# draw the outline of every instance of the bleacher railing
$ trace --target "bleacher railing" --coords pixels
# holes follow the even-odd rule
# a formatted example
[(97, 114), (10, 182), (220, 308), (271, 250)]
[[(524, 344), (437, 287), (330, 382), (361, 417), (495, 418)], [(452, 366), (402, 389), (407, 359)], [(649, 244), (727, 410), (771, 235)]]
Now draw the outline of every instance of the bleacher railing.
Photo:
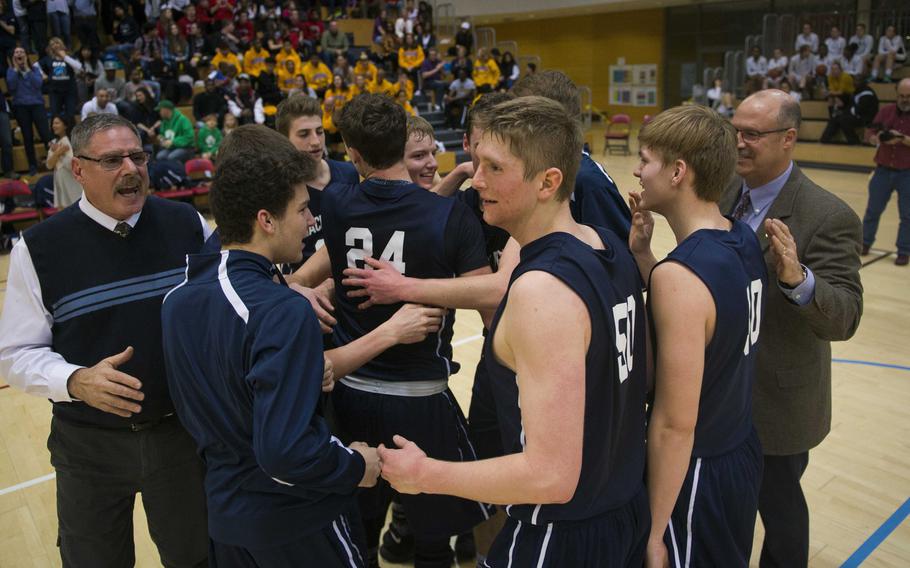
[(496, 32), (494, 28), (486, 27), (475, 28), (475, 51), (481, 48), (491, 49), (497, 45), (496, 38)]
[(443, 3), (435, 6), (434, 11), (436, 22), (435, 24), (438, 36), (453, 38), (457, 32), (460, 21), (456, 16), (455, 7), (453, 3)]
[(582, 85), (578, 87), (582, 116), (582, 123), (584, 131), (586, 131), (590, 129), (592, 125), (593, 106), (593, 94), (590, 87)]

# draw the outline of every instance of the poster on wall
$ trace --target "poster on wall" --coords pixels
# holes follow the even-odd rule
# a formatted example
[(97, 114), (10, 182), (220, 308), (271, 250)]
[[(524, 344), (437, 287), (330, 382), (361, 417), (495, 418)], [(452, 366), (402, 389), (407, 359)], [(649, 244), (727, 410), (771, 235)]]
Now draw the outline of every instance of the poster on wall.
[(633, 65), (633, 71), (634, 85), (641, 86), (657, 85), (657, 64), (646, 64), (644, 65)]
[(633, 70), (632, 66), (626, 65), (610, 65), (610, 79), (611, 85), (631, 85), (633, 82)]
[(633, 105), (633, 88), (630, 86), (610, 86), (610, 104), (615, 105)]
[(624, 59), (620, 58), (618, 64), (609, 66), (610, 88), (610, 97), (609, 101), (611, 105), (646, 106), (657, 106), (657, 76), (658, 68), (657, 64), (648, 64), (626, 65)]
[(634, 103), (634, 106), (657, 106), (657, 91), (656, 87), (644, 86), (646, 87), (634, 86), (632, 95)]

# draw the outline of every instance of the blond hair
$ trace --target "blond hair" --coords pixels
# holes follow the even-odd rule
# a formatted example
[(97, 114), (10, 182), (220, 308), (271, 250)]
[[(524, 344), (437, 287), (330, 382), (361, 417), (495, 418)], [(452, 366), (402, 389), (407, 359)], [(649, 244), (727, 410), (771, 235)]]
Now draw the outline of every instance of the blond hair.
[(419, 116), (409, 115), (407, 121), (407, 135), (409, 140), (413, 136), (415, 136), (417, 141), (421, 141), (428, 136), (435, 141), (435, 135), (433, 127), (427, 120)]
[(640, 145), (657, 154), (665, 165), (681, 159), (693, 171), (695, 179), (695, 192), (699, 199), (712, 202), (719, 201), (733, 176), (737, 159), (737, 146), (736, 131), (729, 121), (707, 107), (692, 105), (671, 108), (657, 115), (650, 123), (643, 127), (639, 135)]
[(548, 168), (558, 168), (564, 179), (556, 194), (559, 201), (567, 200), (573, 192), (582, 152), (583, 138), (579, 123), (570, 116), (563, 105), (551, 99), (539, 96), (525, 96), (498, 104), (489, 111), (475, 117), (477, 128), (509, 145), (510, 152), (521, 160), (524, 166), (524, 179), (528, 181)]

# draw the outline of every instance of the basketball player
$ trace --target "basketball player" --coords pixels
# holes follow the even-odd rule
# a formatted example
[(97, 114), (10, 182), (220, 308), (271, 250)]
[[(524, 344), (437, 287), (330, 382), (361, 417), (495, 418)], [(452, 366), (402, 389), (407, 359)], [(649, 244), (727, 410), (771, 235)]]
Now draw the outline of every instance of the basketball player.
[(409, 115), (407, 126), (407, 141), (404, 154), (404, 163), (407, 168), (412, 182), (426, 189), (431, 189), (439, 180), (437, 172), (438, 164), (436, 160), (437, 148), (433, 127), (423, 118)]
[(647, 497), (644, 488), (645, 323), (639, 274), (625, 243), (609, 230), (580, 225), (572, 218), (569, 201), (581, 154), (582, 137), (579, 125), (559, 103), (540, 97), (524, 97), (497, 105), (483, 125), (474, 184), (484, 203), (484, 220), (509, 232), (521, 246), (521, 261), (513, 272), (510, 287), (493, 320), (485, 347), (502, 432), (506, 456), (462, 464), (431, 457), (405, 435), (395, 437), (395, 449), (379, 447), (386, 479), (403, 494), (444, 494), (505, 504), (508, 518), (483, 565), (493, 568), (512, 566), (640, 566), (649, 529)]
[(331, 183), (353, 184), (359, 182), (359, 176), (351, 163), (326, 158), (326, 144), (323, 126), (323, 111), (319, 100), (302, 94), (298, 94), (290, 97), (279, 104), (276, 119), (276, 129), (290, 140), (294, 147), (310, 156), (317, 161), (317, 168), (313, 179), (307, 181), (310, 197), (309, 207), (315, 221), (304, 240), (303, 259), (304, 263), (318, 249), (323, 246), (323, 233), (321, 207), (321, 192)]
[[(360, 307), (357, 299), (348, 297), (341, 282), (344, 268), (363, 266), (364, 259), (379, 256), (394, 264), (400, 272), (417, 277), (438, 278), (489, 273), (479, 223), (460, 202), (439, 197), (412, 183), (403, 159), (407, 135), (407, 116), (388, 96), (360, 95), (345, 106), (337, 122), (352, 161), (365, 181), (354, 185), (333, 185), (324, 195), (323, 209), (327, 254), (317, 253), (294, 275), (304, 285), (332, 276), (337, 287), (335, 345), (347, 345), (389, 318), (394, 306)], [(421, 343), (391, 348), (361, 368), (339, 379), (332, 396), (339, 425), (348, 438), (390, 444), (393, 434), (406, 431), (423, 441), (431, 455), (454, 461), (474, 459), (474, 452), (467, 438), (465, 420), (446, 384), (451, 370), (452, 311), (444, 317), (442, 329)], [(404, 496), (400, 499), (415, 534), (415, 567), (450, 566), (453, 557), (448, 538), (471, 528), (489, 515), (490, 508), (475, 501), (441, 496)], [(360, 502), (372, 565), (378, 565), (377, 552), (379, 537), (393, 491), (385, 482), (361, 494)]]
[[(630, 245), (644, 278), (649, 279), (649, 311), (655, 332), (656, 374), (648, 437), (648, 487), (652, 517), (646, 565), (650, 567), (676, 566), (749, 566), (762, 468), (762, 453), (751, 415), (755, 356), (768, 276), (758, 239), (748, 225), (721, 214), (717, 203), (732, 178), (737, 159), (736, 132), (727, 120), (706, 107), (690, 106), (672, 108), (658, 115), (640, 134), (640, 162), (635, 172), (644, 190), (632, 194), (633, 224)], [(679, 245), (662, 261), (657, 263), (649, 247), (653, 226), (650, 211), (666, 217)]]
[[(374, 449), (358, 442), (344, 448), (330, 433), (321, 412), (320, 393), (324, 375), (321, 339), (313, 309), (297, 293), (273, 281), (274, 263), (299, 261), (301, 239), (312, 223), (305, 181), (311, 179), (316, 163), (306, 159), (281, 135), (263, 126), (240, 126), (222, 145), (211, 197), (224, 248), (220, 253), (189, 255), (186, 281), (166, 297), (163, 309), (164, 348), (170, 385), (180, 418), (194, 438), (207, 466), (206, 487), (214, 565), (232, 567), (289, 566), (304, 558), (318, 566), (364, 566), (364, 548), (351, 525), (355, 486), (374, 486), (380, 467)], [(419, 341), (439, 326), (439, 315), (427, 318), (421, 325), (403, 324), (405, 307), (376, 330), (330, 354), (342, 372), (347, 372), (398, 341)]]

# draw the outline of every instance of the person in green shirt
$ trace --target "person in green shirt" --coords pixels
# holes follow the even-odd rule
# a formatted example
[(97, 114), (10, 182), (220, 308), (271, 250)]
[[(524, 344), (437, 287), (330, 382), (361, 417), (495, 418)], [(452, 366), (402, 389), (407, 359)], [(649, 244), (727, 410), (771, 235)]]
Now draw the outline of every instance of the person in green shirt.
[(196, 146), (202, 158), (211, 159), (213, 155), (217, 152), (222, 140), (222, 134), (217, 125), (218, 118), (216, 114), (212, 113), (204, 117), (204, 126), (197, 131)]
[(193, 127), (189, 119), (180, 112), (171, 101), (163, 100), (155, 107), (161, 118), (158, 130), (158, 142), (160, 149), (156, 156), (156, 160), (173, 160), (184, 162), (193, 157), (195, 139)]

